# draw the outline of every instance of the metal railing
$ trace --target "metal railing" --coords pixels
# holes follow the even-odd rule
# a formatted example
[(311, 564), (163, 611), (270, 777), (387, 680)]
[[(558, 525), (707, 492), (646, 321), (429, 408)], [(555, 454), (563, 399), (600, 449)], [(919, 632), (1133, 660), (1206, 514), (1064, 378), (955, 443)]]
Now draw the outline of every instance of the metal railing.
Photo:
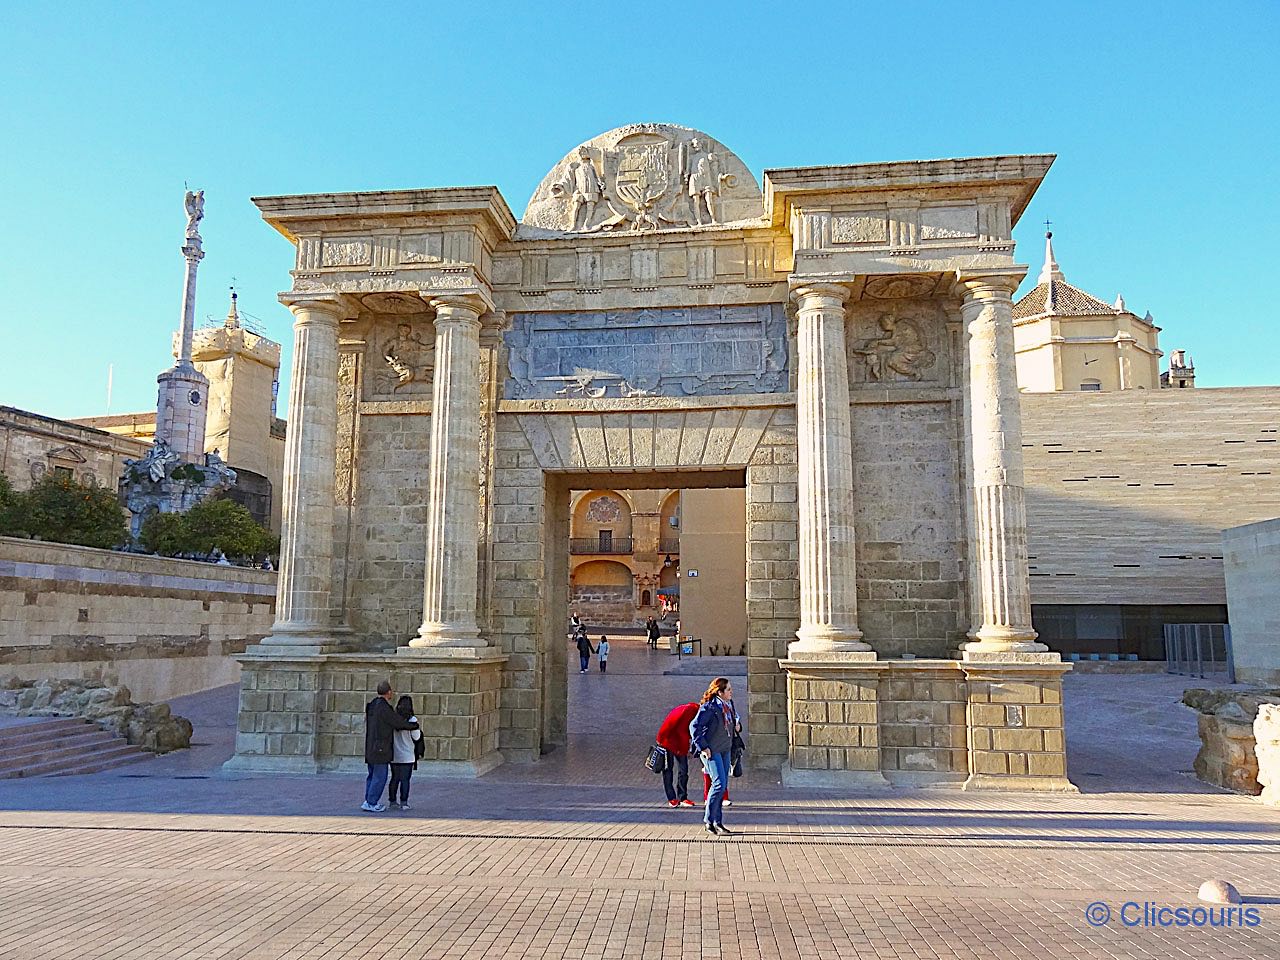
[(597, 538), (570, 538), (570, 553), (575, 555), (590, 554), (615, 555), (631, 555), (633, 551), (633, 538), (613, 538), (609, 540), (601, 540)]
[(1167, 673), (1204, 679), (1209, 674), (1225, 674), (1227, 684), (1236, 682), (1229, 624), (1211, 623), (1190, 624), (1181, 623), (1163, 625)]
[(680, 548), (680, 538), (678, 537), (661, 537), (659, 543), (659, 553), (673, 555), (679, 554)]

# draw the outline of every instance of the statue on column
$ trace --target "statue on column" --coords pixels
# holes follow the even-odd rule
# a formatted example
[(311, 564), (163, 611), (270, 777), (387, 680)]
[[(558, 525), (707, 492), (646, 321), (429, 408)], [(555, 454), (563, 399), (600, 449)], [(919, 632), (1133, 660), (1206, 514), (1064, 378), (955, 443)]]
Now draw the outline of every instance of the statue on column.
[(198, 226), (204, 215), (204, 197), (203, 190), (195, 191), (188, 190), (185, 195), (184, 203), (187, 215), (186, 236), (188, 240), (200, 240), (200, 235)]

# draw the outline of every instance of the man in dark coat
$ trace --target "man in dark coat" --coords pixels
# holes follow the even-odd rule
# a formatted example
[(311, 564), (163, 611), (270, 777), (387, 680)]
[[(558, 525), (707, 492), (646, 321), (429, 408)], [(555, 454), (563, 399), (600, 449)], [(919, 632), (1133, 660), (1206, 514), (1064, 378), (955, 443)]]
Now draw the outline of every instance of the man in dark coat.
[(384, 680), (377, 685), (377, 696), (366, 705), (366, 726), (365, 759), (368, 770), (365, 792), (365, 799), (361, 809), (367, 812), (383, 812), (387, 807), (379, 801), (388, 781), (393, 753), (393, 731), (418, 729), (419, 723), (402, 718), (391, 705), (394, 694), (390, 683)]

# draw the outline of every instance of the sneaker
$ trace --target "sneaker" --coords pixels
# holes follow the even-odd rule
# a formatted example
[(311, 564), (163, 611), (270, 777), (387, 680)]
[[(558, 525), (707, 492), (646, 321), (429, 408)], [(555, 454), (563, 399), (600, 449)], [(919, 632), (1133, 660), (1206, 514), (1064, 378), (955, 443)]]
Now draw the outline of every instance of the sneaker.
[(392, 808), (399, 808), (402, 806), (395, 801), (387, 801), (387, 807)]
[(732, 835), (733, 832), (731, 831), (722, 824), (717, 824), (716, 827), (718, 831), (722, 834), (727, 835)]
[(403, 810), (407, 810), (411, 809), (409, 802), (403, 802), (399, 804), (399, 809)]
[(688, 799), (684, 799), (683, 801), (680, 801), (680, 805), (688, 807), (693, 807), (697, 806), (693, 801)]
[(360, 809), (367, 812), (377, 812), (377, 808), (366, 801), (362, 803)]
[(729, 799), (725, 798), (722, 802), (724, 806), (732, 806), (733, 802)]
[(387, 808), (386, 804), (380, 803), (373, 807), (371, 812), (384, 812)]
[(675, 808), (679, 807), (680, 803), (678, 800), (669, 800), (667, 805), (671, 808)]
[(711, 824), (705, 824), (705, 828), (707, 832), (714, 836), (717, 835), (717, 829), (715, 825)]

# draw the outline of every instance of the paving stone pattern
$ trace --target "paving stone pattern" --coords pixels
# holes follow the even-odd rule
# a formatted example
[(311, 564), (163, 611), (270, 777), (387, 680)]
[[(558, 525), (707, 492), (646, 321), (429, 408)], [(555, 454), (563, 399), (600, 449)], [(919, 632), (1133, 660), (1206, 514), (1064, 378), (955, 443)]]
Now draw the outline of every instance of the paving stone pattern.
[[(1075, 796), (901, 790), (860, 793), (783, 790), (771, 775), (752, 770), (733, 785), (726, 821), (738, 835), (712, 841), (698, 828), (699, 811), (666, 808), (657, 779), (639, 766), (644, 746), (668, 706), (698, 694), (707, 676), (661, 676), (670, 658), (619, 638), (607, 674), (570, 675), (569, 748), (533, 767), (508, 765), (477, 781), (416, 780), (412, 810), (370, 817), (355, 810), (361, 781), (347, 776), (234, 779), (215, 775), (234, 737), (234, 692), (216, 691), (175, 705), (197, 720), (197, 747), (121, 773), (0, 784), (0, 956), (17, 960), (189, 958), (527, 958), (1140, 957), (1280, 958), (1280, 812), (1196, 782), (1180, 772), (1194, 754), (1195, 715), (1175, 712), (1178, 678), (1070, 677), (1065, 685), (1071, 773), (1090, 792)], [(1207, 877), (1230, 878), (1261, 913), (1260, 928), (1222, 930), (1093, 928), (1084, 921), (1084, 908), (1093, 901), (1193, 905), (1196, 887)], [(1149, 750), (1129, 759), (1145, 737)]]

